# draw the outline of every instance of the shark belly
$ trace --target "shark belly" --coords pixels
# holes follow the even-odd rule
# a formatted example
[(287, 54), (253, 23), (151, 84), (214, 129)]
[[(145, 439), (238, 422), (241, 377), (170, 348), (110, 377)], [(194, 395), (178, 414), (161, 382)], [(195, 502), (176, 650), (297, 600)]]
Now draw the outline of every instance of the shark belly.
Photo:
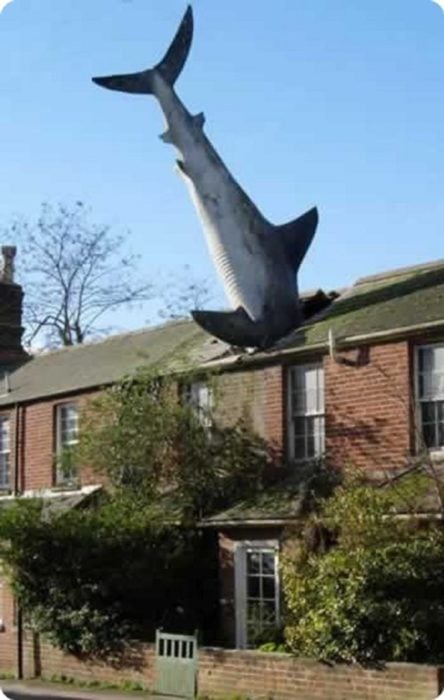
[(172, 88), (166, 84), (161, 75), (155, 77), (156, 93), (164, 113), (167, 129), (163, 137), (176, 148), (179, 156), (178, 171), (185, 181), (201, 222), (209, 252), (224, 287), (225, 294), (233, 308), (243, 307), (253, 321), (262, 320), (271, 282), (263, 251), (255, 229), (262, 220), (260, 214), (229, 172), (225, 165), (203, 132), (201, 118), (191, 116), (185, 109)]
[(251, 232), (253, 222), (250, 220), (248, 208), (237, 191), (232, 189), (224, 173), (213, 172), (210, 166), (206, 171), (203, 181), (197, 182), (185, 173), (185, 180), (202, 224), (208, 248), (218, 274), (223, 283), (225, 293), (233, 308), (243, 307), (253, 321), (260, 320), (263, 316), (269, 284), (267, 270), (263, 262), (263, 254), (258, 249), (260, 245)]

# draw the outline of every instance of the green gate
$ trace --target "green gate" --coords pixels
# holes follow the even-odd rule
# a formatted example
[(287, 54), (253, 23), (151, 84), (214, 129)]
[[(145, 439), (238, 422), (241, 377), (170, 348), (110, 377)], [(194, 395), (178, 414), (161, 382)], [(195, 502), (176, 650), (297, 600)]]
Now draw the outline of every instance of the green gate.
[(196, 693), (197, 671), (197, 635), (190, 636), (164, 633), (160, 630), (156, 630), (156, 664), (155, 693), (193, 699)]

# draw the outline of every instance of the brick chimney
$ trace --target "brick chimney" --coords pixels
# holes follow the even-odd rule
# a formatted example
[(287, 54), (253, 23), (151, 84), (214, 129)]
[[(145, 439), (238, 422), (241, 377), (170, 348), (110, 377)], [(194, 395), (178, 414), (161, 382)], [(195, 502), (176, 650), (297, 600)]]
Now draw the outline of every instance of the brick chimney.
[(16, 253), (16, 246), (1, 246), (2, 261), (0, 275), (0, 365), (4, 366), (25, 359), (27, 355), (22, 346), (21, 340), (23, 332), (22, 321), (22, 301), (24, 295), (21, 286), (14, 282), (14, 260)]

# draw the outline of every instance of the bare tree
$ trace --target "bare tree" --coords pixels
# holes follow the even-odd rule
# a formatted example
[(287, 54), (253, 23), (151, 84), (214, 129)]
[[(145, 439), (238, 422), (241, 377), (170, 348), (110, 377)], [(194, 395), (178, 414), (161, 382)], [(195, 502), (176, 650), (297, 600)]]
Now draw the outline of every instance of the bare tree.
[(149, 299), (154, 296), (152, 284), (139, 284), (134, 278), (136, 255), (124, 256), (121, 252), (123, 237), (113, 234), (108, 226), (98, 225), (90, 221), (90, 210), (81, 202), (77, 202), (72, 206), (43, 204), (40, 215), (36, 223), (20, 220), (13, 223), (6, 235), (20, 244), (19, 270), (25, 285), (25, 323), (27, 327), (27, 343), (31, 342), (38, 335), (43, 338), (47, 346), (80, 344), (89, 336), (96, 335), (106, 330), (98, 325), (107, 313), (120, 307)]
[(214, 291), (210, 281), (206, 278), (202, 278), (194, 277), (189, 265), (184, 265), (180, 271), (170, 276), (159, 295), (162, 302), (158, 315), (161, 319), (178, 320), (189, 318), (190, 311), (196, 309), (202, 309), (211, 303), (214, 299)]

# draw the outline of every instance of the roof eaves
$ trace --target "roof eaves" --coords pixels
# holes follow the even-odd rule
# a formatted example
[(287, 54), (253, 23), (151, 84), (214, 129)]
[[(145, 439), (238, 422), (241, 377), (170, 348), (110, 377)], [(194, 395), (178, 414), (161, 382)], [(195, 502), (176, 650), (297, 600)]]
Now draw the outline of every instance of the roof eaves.
[(290, 516), (286, 518), (243, 518), (227, 520), (219, 519), (221, 520), (213, 519), (203, 520), (198, 523), (199, 527), (206, 528), (223, 528), (230, 527), (228, 528), (253, 527), (285, 526), (290, 523), (297, 522), (300, 519), (296, 516)]

